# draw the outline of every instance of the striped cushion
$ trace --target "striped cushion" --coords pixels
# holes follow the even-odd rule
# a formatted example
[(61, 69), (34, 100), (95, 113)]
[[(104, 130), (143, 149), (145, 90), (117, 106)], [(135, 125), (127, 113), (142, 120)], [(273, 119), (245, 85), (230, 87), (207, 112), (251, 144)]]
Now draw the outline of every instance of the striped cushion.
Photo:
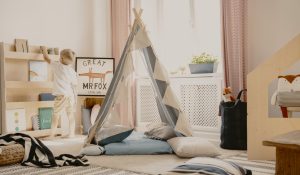
[(275, 161), (257, 160), (248, 160), (248, 158), (247, 153), (240, 153), (242, 154), (234, 155), (230, 156), (226, 158), (224, 158), (224, 160), (236, 163), (237, 164), (251, 170), (252, 171), (254, 175), (274, 175), (275, 173)]
[(250, 175), (252, 174), (251, 170), (248, 170), (232, 162), (216, 158), (200, 157), (196, 157), (198, 158), (194, 158), (183, 164), (178, 166), (171, 171), (176, 172), (188, 173), (186, 172), (195, 173), (201, 173), (209, 175)]

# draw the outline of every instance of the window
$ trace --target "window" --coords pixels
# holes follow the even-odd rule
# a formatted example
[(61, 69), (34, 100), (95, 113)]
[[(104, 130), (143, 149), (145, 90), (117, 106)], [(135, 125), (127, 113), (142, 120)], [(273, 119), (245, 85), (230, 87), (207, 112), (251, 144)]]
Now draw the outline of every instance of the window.
[[(192, 56), (199, 55), (204, 52), (208, 53), (221, 58), (221, 23), (220, 4), (220, 0), (132, 0), (132, 7), (139, 7), (143, 9), (142, 18), (146, 26), (146, 29), (157, 55), (170, 73), (186, 66), (186, 71), (189, 72), (187, 66), (191, 60)], [(219, 64), (218, 72), (222, 72), (221, 60), (220, 59)]]

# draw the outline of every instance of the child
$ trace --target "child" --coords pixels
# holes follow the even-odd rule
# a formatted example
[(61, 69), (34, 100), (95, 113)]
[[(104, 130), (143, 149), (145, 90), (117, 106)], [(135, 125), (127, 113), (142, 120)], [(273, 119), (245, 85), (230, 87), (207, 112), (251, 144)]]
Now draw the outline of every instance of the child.
[(66, 111), (69, 121), (69, 132), (67, 137), (74, 137), (75, 133), (75, 121), (73, 111), (76, 103), (77, 95), (76, 89), (77, 83), (77, 74), (71, 66), (74, 61), (75, 57), (75, 53), (69, 49), (65, 49), (60, 52), (60, 60), (58, 61), (51, 60), (47, 52), (47, 48), (45, 46), (41, 46), (41, 50), (44, 56), (44, 60), (50, 64), (53, 72), (54, 77), (53, 86), (53, 95), (56, 96), (54, 102), (54, 111), (52, 121), (50, 139), (54, 138), (58, 124), (59, 119), (63, 112)]

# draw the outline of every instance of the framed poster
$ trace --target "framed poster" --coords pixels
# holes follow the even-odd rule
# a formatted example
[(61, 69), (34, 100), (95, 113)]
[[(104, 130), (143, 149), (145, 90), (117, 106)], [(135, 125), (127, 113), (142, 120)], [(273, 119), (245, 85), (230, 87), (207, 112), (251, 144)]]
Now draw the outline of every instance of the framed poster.
[(75, 68), (77, 72), (78, 78), (78, 95), (81, 96), (105, 96), (109, 86), (112, 80), (115, 67), (115, 65), (114, 58), (109, 58), (89, 57), (76, 57), (76, 61)]
[(48, 63), (44, 61), (29, 61), (29, 81), (47, 81), (48, 79), (48, 65), (47, 65)]

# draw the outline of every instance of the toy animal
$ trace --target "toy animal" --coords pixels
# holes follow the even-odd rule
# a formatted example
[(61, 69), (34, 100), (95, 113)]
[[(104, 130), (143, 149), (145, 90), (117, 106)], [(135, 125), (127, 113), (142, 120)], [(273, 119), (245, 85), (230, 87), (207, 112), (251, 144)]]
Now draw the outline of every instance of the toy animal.
[(231, 87), (227, 87), (223, 89), (223, 94), (222, 98), (223, 96), (223, 101), (226, 102), (234, 102), (235, 100), (234, 96), (232, 95), (232, 91)]

